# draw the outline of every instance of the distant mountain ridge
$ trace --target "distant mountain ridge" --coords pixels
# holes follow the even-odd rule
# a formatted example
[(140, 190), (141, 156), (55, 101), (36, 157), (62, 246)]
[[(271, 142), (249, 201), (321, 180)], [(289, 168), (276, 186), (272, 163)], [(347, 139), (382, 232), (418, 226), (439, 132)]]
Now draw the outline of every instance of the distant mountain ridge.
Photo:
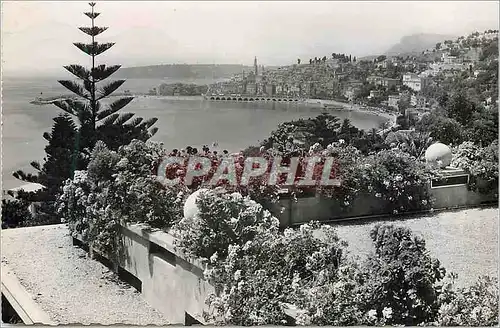
[(237, 74), (253, 69), (252, 67), (243, 65), (227, 64), (215, 65), (217, 64), (170, 64), (166, 65), (157, 65), (133, 67), (123, 67), (117, 71), (113, 77), (119, 78), (144, 79), (161, 79), (165, 78), (178, 79), (220, 79), (229, 78)]
[(449, 35), (421, 33), (402, 37), (400, 42), (394, 45), (388, 50), (384, 54), (388, 56), (409, 55), (414, 55), (422, 53), (422, 51), (432, 48), (438, 43), (447, 40), (453, 40), (457, 38), (457, 36)]

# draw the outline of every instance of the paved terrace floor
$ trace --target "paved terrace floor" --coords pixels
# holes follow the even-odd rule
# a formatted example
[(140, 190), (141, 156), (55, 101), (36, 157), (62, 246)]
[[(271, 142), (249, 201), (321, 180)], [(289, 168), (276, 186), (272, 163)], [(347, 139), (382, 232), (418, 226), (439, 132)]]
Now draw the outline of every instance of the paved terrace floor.
[(415, 234), (423, 237), (430, 255), (438, 259), (448, 272), (458, 273), (457, 285), (463, 287), (473, 284), (480, 275), (487, 275), (498, 278), (499, 236), (499, 208), (473, 208), (454, 211), (438, 212), (433, 214), (421, 215), (409, 218), (379, 221), (367, 221), (354, 223), (332, 224), (337, 230), (339, 237), (349, 243), (348, 248), (351, 254), (363, 257), (368, 255), (373, 249), (370, 233), (371, 228), (379, 223), (384, 224), (392, 224), (396, 226), (404, 226), (410, 228)]
[(2, 283), (9, 281), (11, 285), (16, 285), (16, 280), (25, 294), (24, 304), (31, 308), (30, 312), (39, 312), (38, 317), (48, 317), (51, 324), (99, 324), (164, 325), (168, 323), (162, 315), (151, 307), (134, 288), (117, 280), (114, 274), (100, 263), (89, 258), (86, 252), (74, 246), (65, 225), (49, 226), (2, 230), (1, 250), (2, 254)]

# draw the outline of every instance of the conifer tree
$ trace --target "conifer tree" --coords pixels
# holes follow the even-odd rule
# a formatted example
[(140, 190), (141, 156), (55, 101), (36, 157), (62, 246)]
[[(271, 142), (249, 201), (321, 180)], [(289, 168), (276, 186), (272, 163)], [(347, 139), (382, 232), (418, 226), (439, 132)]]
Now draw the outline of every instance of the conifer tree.
[[(102, 140), (109, 148), (114, 150), (121, 146), (129, 143), (134, 139), (145, 141), (150, 138), (157, 132), (157, 128), (150, 128), (157, 122), (156, 118), (144, 121), (139, 117), (134, 117), (134, 113), (118, 114), (117, 112), (131, 102), (135, 97), (123, 97), (104, 105), (100, 101), (107, 98), (123, 84), (125, 80), (114, 81), (103, 86), (98, 85), (118, 70), (120, 65), (107, 66), (103, 65), (96, 65), (96, 57), (112, 47), (114, 43), (99, 43), (95, 41), (95, 37), (105, 31), (107, 27), (96, 27), (94, 21), (99, 14), (94, 11), (95, 3), (89, 3), (92, 11), (83, 13), (91, 19), (91, 27), (79, 27), (80, 30), (91, 37), (91, 44), (74, 43), (75, 46), (92, 58), (92, 67), (88, 69), (79, 65), (64, 66), (64, 68), (81, 80), (83, 83), (67, 80), (58, 81), (65, 87), (77, 95), (79, 100), (67, 99), (54, 102), (55, 105), (67, 113), (55, 118), (51, 134), (46, 133), (42, 136), (50, 143), (45, 147), (46, 157), (42, 166), (37, 161), (30, 164), (37, 172), (36, 174), (26, 173), (21, 170), (16, 171), (13, 175), (18, 179), (43, 185), (44, 189), (37, 192), (19, 192), (17, 198), (23, 201), (34, 202), (41, 202), (41, 211), (35, 220), (40, 224), (55, 223), (56, 218), (53, 203), (57, 196), (64, 181), (73, 176), (74, 171), (86, 169), (91, 151), (97, 141)], [(80, 126), (77, 126), (71, 116), (75, 117)]]
[(96, 64), (96, 58), (112, 47), (115, 43), (99, 43), (95, 40), (97, 36), (107, 30), (107, 27), (101, 27), (95, 26), (95, 19), (101, 14), (94, 11), (95, 3), (90, 2), (91, 11), (83, 13), (91, 19), (91, 27), (79, 27), (81, 31), (90, 36), (92, 43), (73, 43), (77, 48), (91, 57), (92, 65), (90, 70), (80, 65), (69, 65), (63, 67), (83, 82), (81, 83), (69, 80), (60, 80), (59, 83), (78, 96), (79, 100), (67, 99), (54, 102), (56, 106), (77, 118), (80, 125), (77, 149), (89, 154), (98, 139), (104, 141), (110, 149), (115, 149), (124, 144), (130, 143), (134, 138), (145, 141), (151, 137), (157, 132), (157, 128), (150, 128), (156, 123), (157, 117), (147, 120), (137, 117), (133, 119), (134, 113), (118, 114), (117, 112), (130, 103), (135, 97), (124, 97), (117, 99), (106, 105), (102, 103), (102, 99), (109, 98), (126, 80), (116, 80), (102, 86), (100, 84), (118, 70), (122, 66), (118, 65), (109, 66)]
[(45, 188), (36, 192), (26, 192), (20, 191), (16, 197), (23, 202), (41, 202), (43, 203), (36, 218), (32, 223), (56, 223), (55, 212), (52, 206), (63, 182), (70, 177), (74, 169), (82, 169), (82, 162), (79, 158), (79, 152), (74, 152), (74, 147), (77, 135), (77, 128), (71, 117), (67, 114), (62, 114), (55, 118), (51, 133), (44, 133), (43, 137), (49, 142), (45, 149), (46, 156), (43, 165), (35, 161), (31, 162), (31, 166), (38, 172), (35, 174), (26, 174), (20, 169), (13, 174), (16, 178), (27, 182), (38, 183), (44, 186)]

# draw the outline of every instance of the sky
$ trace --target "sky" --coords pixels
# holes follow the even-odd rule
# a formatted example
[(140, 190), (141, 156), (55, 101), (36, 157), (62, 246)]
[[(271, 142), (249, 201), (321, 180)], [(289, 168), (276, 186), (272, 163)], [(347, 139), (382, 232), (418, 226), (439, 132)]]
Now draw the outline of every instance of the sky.
[[(499, 1), (412, 1), (408, 2), (328, 1), (322, 2), (306, 1), (302, 2), (270, 1), (222, 2), (128, 1), (97, 1), (96, 11), (102, 13), (96, 20), (96, 25), (110, 27), (107, 31), (98, 36), (98, 42), (117, 42), (112, 48), (98, 58), (98, 62), (133, 66), (176, 63), (225, 64), (241, 64), (252, 65), (256, 55), (262, 65), (284, 65), (295, 62), (298, 57), (305, 61), (312, 57), (327, 55), (333, 52), (351, 54), (359, 57), (383, 53), (405, 36), (420, 33), (431, 33), (451, 35), (465, 35), (477, 30), (499, 29)], [(77, 63), (86, 64), (89, 59), (71, 43), (76, 42), (88, 42), (88, 36), (76, 28), (90, 25), (90, 19), (82, 13), (90, 9), (88, 2), (72, 1), (2, 1), (1, 33), (2, 37), (2, 69), (4, 75), (19, 74), (36, 71), (41, 73), (63, 71), (62, 65)]]

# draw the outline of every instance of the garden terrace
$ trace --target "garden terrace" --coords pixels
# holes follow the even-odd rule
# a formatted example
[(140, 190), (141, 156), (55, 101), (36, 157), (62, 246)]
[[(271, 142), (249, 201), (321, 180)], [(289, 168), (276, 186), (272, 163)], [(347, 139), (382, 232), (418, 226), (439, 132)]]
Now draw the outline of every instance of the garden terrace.
[[(30, 300), (27, 307), (35, 308), (33, 313), (45, 320), (39, 322), (60, 324), (85, 323), (113, 324), (113, 323), (162, 325), (168, 323), (204, 323), (200, 315), (205, 310), (204, 301), (210, 291), (210, 286), (203, 278), (202, 265), (196, 261), (188, 260), (173, 247), (175, 238), (170, 234), (159, 231), (153, 231), (142, 225), (125, 226), (121, 231), (126, 256), (120, 261), (121, 271), (126, 270), (140, 282), (142, 297), (131, 287), (114, 279), (112, 273), (100, 263), (89, 258), (84, 251), (72, 245), (72, 240), (65, 225), (2, 230), (2, 274), (12, 275), (8, 281), (2, 277), (3, 284), (15, 280)], [(438, 214), (420, 215), (409, 219), (390, 222), (398, 226), (405, 226), (424, 237), (429, 252), (440, 259), (447, 269), (458, 274), (458, 284), (468, 285), (477, 279), (478, 275), (488, 274), (497, 278), (498, 207), (443, 212)], [(378, 221), (335, 224), (340, 238), (347, 241), (352, 255), (366, 256), (372, 247), (369, 234), (370, 230)], [(293, 317), (293, 311), (286, 312)]]
[(498, 277), (498, 207), (487, 207), (443, 212), (424, 215), (417, 215), (405, 218), (397, 217), (392, 220), (384, 219), (332, 224), (337, 230), (339, 237), (348, 242), (350, 252), (355, 255), (366, 256), (371, 251), (373, 246), (370, 236), (370, 231), (372, 227), (379, 223), (399, 225), (410, 228), (417, 235), (421, 235), (426, 242), (427, 248), (433, 257), (438, 258), (446, 269), (458, 274), (457, 284), (464, 286), (470, 285), (481, 275), (489, 275), (493, 277)]

